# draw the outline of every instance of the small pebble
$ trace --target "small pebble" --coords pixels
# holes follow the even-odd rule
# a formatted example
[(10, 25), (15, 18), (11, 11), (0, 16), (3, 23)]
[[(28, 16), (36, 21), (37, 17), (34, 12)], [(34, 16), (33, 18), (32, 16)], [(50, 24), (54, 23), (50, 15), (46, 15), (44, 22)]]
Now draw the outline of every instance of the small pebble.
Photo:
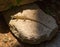
[(5, 43), (9, 42), (8, 41), (8, 38), (4, 38), (2, 41)]
[(6, 33), (5, 36), (8, 36)]

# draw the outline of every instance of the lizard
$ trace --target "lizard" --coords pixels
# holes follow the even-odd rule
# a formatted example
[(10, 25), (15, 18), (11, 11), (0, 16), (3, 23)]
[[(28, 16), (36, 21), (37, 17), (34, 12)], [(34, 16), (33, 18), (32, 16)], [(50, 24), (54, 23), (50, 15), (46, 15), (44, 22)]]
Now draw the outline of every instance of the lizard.
[(25, 20), (23, 21), (30, 20), (36, 22), (43, 25), (48, 28), (51, 29), (51, 28), (47, 26), (43, 23), (37, 20), (30, 18), (29, 18), (25, 16), (11, 16), (12, 19), (18, 19), (16, 20), (20, 19)]

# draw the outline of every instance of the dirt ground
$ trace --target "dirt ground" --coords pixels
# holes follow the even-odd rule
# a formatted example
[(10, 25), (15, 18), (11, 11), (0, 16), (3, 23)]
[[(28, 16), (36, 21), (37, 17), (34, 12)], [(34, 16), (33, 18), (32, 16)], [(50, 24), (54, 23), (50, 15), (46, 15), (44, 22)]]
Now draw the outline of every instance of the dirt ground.
[(7, 26), (2, 16), (0, 16), (0, 47), (13, 47), (17, 41), (15, 38), (15, 36), (14, 38)]
[[(38, 45), (30, 45), (30, 44), (26, 44), (19, 41), (18, 41), (18, 39), (16, 39), (16, 37), (14, 37), (14, 36), (9, 29), (4, 19), (2, 16), (0, 16), (0, 47), (60, 47), (60, 31), (57, 32), (56, 36), (51, 41), (48, 42), (43, 42), (44, 43), (38, 44)], [(60, 27), (60, 9), (59, 9), (59, 5), (57, 5), (57, 3), (53, 4), (53, 6), (52, 5), (51, 2), (48, 2), (48, 4), (44, 5), (45, 3), (47, 3), (47, 2), (41, 2), (41, 3), (38, 3), (42, 10), (44, 10), (47, 13), (48, 12), (48, 14), (53, 15), (54, 18), (56, 19), (57, 23), (59, 26)], [(52, 10), (51, 12), (50, 10)], [(46, 7), (47, 6), (47, 7)], [(54, 6), (54, 7), (53, 7)]]

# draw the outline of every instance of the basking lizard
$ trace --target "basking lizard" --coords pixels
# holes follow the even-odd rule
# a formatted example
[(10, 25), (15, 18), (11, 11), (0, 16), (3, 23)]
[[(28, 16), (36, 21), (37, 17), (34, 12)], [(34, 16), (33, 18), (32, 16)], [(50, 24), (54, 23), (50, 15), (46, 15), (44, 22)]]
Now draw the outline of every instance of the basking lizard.
[(20, 19), (25, 20), (23, 21), (30, 20), (36, 22), (43, 25), (48, 28), (51, 29), (51, 28), (47, 26), (43, 23), (34, 19), (29, 18), (25, 16), (11, 16), (13, 20), (14, 19), (18, 19), (16, 20)]
[(35, 22), (39, 22), (38, 23), (40, 22), (34, 19), (29, 18), (25, 16), (11, 16), (13, 20), (14, 19), (18, 19), (16, 20), (20, 19), (25, 20), (23, 21), (30, 20)]

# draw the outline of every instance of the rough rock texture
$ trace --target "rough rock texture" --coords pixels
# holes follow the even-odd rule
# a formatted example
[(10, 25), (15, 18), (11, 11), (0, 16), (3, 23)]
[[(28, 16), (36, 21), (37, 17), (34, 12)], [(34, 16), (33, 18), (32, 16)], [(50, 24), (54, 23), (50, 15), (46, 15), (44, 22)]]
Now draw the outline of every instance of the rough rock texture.
[(32, 44), (39, 44), (39, 43), (44, 41), (47, 40), (52, 40), (50, 39), (54, 36), (58, 29), (58, 27), (55, 20), (52, 16), (46, 14), (37, 6), (39, 5), (33, 4), (29, 4), (15, 9), (14, 9), (4, 12), (3, 14), (6, 20), (10, 27), (10, 29), (14, 35), (18, 38), (23, 42), (29, 43)]
[(12, 7), (13, 6), (18, 6), (31, 3), (37, 1), (35, 0), (0, 0), (0, 12), (8, 9)]

